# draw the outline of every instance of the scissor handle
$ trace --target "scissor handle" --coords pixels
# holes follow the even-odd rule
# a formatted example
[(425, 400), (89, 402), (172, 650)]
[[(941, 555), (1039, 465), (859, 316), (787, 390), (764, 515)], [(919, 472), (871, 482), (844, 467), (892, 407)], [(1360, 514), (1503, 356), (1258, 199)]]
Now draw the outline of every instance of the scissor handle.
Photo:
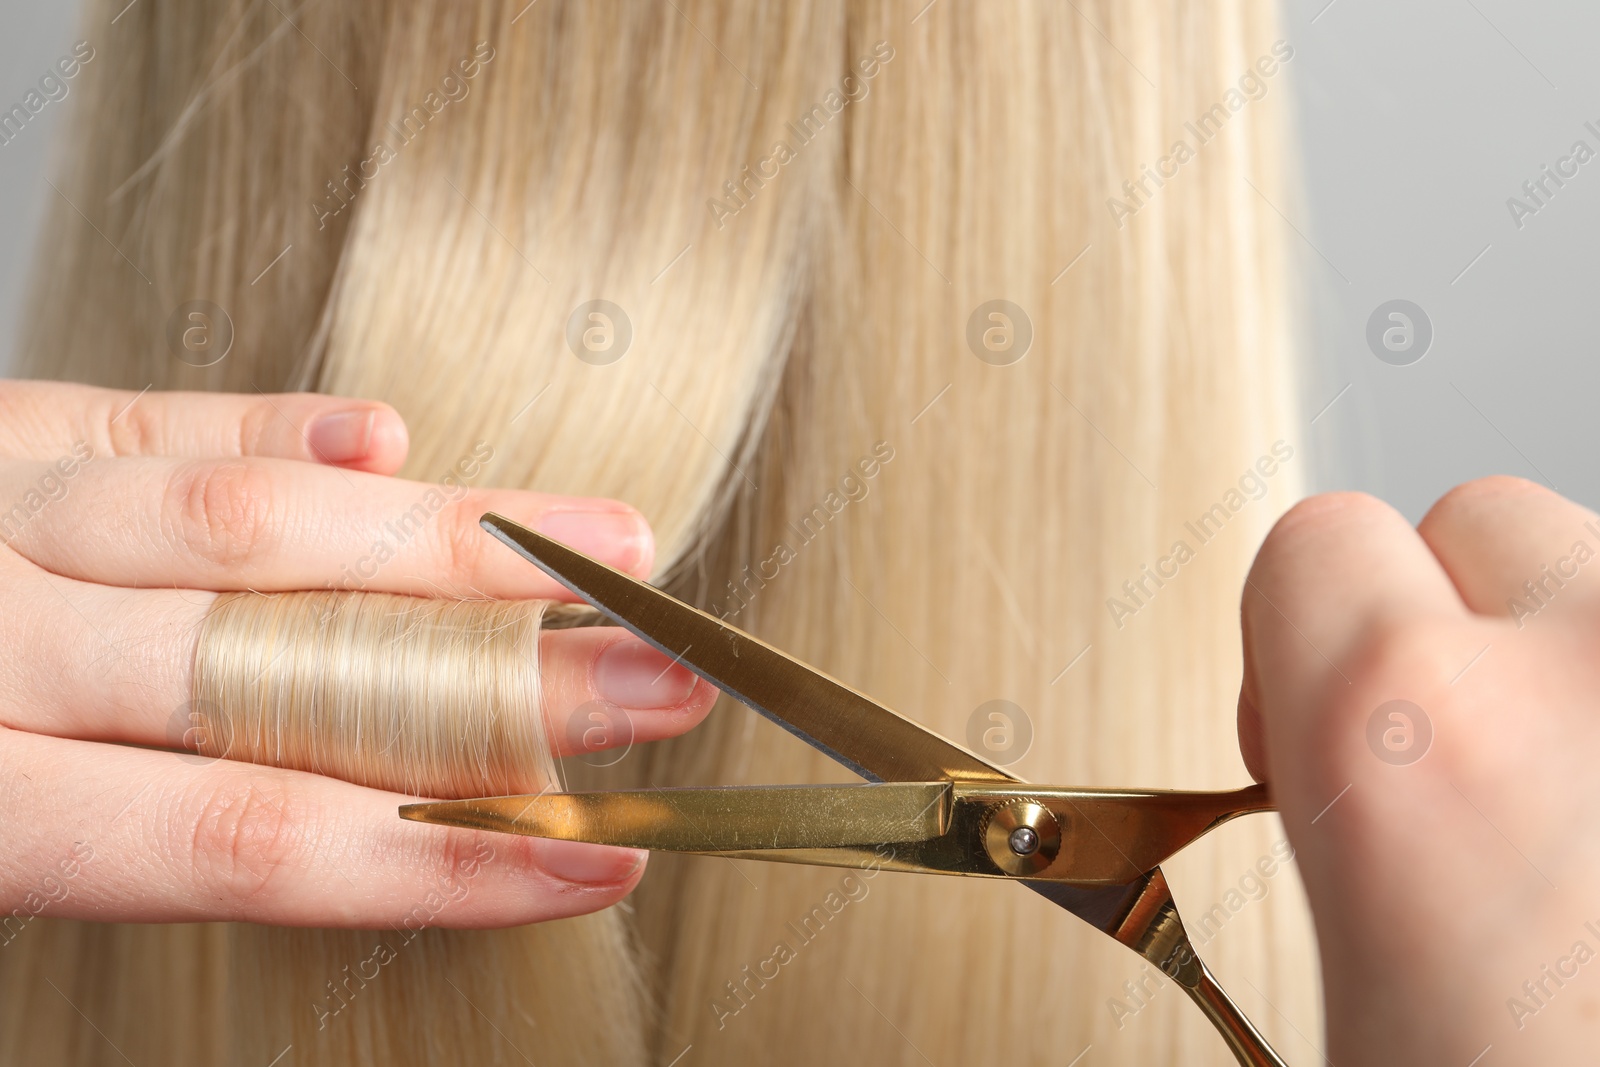
[[(1224, 1039), (1240, 1064), (1250, 1067), (1288, 1067), (1261, 1034), (1228, 997), (1198, 955), (1186, 931), (1163, 872), (1158, 867), (1120, 890), (1087, 891), (1071, 887), (1034, 887), (1048, 898), (1060, 903), (1085, 905), (1079, 913), (1094, 925), (1153, 964), (1183, 988)], [(1080, 895), (1077, 901), (1061, 898), (1062, 893)]]
[(1280, 1058), (1250, 1021), (1235, 1005), (1202, 961), (1195, 957), (1195, 980), (1191, 983), (1179, 976), (1179, 984), (1213, 1024), (1239, 1062), (1246, 1067), (1287, 1067), (1286, 1062)]

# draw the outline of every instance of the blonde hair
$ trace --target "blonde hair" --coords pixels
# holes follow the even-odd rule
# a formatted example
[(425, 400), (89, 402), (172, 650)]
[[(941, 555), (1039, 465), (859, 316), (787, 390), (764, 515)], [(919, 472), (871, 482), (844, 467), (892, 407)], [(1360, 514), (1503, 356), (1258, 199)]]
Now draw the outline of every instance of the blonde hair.
[[(104, 235), (58, 204), (25, 345), (35, 372), (137, 388), (313, 389), (387, 399), (408, 419), (408, 477), (435, 479), (475, 440), (494, 444), (493, 483), (629, 499), (658, 531), (658, 581), (961, 742), (1004, 699), (1031, 725), (1031, 749), (1006, 755), (1021, 776), (1056, 783), (1226, 788), (1246, 781), (1234, 740), (1238, 588), (1259, 535), (1296, 491), (1279, 120), (1283, 90), (1263, 72), (1276, 27), (1260, 5), (1146, 0), (1010, 7), (841, 0), (765, 5), (696, 0), (629, 11), (574, 3), (321, 3), (283, 15), (243, 0), (134, 6), (84, 77), (77, 154), (60, 187)], [(795, 1060), (1064, 1062), (1093, 1044), (1093, 1063), (1232, 1062), (1205, 1020), (1128, 951), (1040, 899), (985, 882), (886, 875), (845, 885), (839, 871), (657, 855), (631, 909), (496, 934), (426, 930), (326, 1028), (305, 1001), (370, 950), (371, 934), (230, 926), (145, 928), (53, 923), (0, 955), (0, 1055), (8, 1062), (100, 1062), (104, 1048), (36, 977), (45, 972), (136, 1062), (268, 1062), (292, 1042), (296, 1063), (554, 1060), (611, 1063)], [(1258, 818), (1229, 825), (1167, 868), (1206, 960), (1288, 1058), (1318, 1025), (1309, 930), (1292, 873), (1263, 873), (1282, 831)], [(633, 756), (589, 785), (843, 781), (843, 770), (726, 700), (693, 734)], [(176, 360), (164, 337), (173, 308), (199, 298), (225, 308), (235, 328), (231, 355), (203, 369)], [(593, 300), (622, 308), (632, 343), (611, 363), (580, 344)], [(432, 791), (458, 770), (451, 757), (396, 766)], [(275, 608), (244, 598), (235, 608), (243, 642)], [(346, 749), (326, 768), (351, 774), (376, 756)], [(115, 3), (93, 5), (87, 35), (107, 32)], [(462, 626), (496, 608), (465, 605)], [(1174, 137), (1195, 148), (1172, 164)]]
[(556, 785), (557, 774), (540, 699), (538, 637), (545, 601), (482, 602), (328, 591), (273, 595), (221, 594), (209, 609), (195, 651), (192, 743), (199, 754), (304, 770), (411, 795), (466, 797), (536, 792)]

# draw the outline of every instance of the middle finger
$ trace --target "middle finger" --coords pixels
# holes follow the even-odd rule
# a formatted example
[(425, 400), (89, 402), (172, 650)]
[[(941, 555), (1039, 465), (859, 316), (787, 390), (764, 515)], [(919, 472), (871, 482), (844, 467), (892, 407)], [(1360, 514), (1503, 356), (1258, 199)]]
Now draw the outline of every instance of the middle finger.
[[(193, 746), (187, 737), (194, 661), (200, 627), (215, 595), (188, 590), (128, 590), (62, 579), (16, 560), (0, 566), (0, 588), (6, 589), (5, 614), (16, 632), (4, 635), (14, 654), (0, 661), (0, 726), (82, 740), (112, 741), (173, 748)], [(619, 627), (596, 627), (540, 632), (538, 656), (539, 702), (552, 751), (560, 755), (676, 736), (699, 723), (717, 697), (716, 689)], [(590, 729), (591, 713), (598, 707), (608, 729)]]

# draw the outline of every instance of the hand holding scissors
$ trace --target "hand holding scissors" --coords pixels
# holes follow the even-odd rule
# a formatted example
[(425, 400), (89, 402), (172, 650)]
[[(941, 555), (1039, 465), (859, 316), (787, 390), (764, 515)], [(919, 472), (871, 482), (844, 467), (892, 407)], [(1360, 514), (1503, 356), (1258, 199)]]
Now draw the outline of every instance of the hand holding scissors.
[[(1484, 479), (1450, 492), (1416, 529), (1385, 504), (1353, 493), (1312, 498), (1289, 513), (1266, 540), (1244, 591), (1245, 673), (1240, 702), (1241, 743), (1256, 778), (1273, 781), (1318, 925), (1327, 1003), (1329, 1063), (1566, 1063), (1593, 1048), (1600, 975), (1600, 837), (1590, 829), (1600, 804), (1600, 657), (1600, 569), (1600, 517), (1540, 487), (1512, 479)], [(507, 526), (499, 532), (595, 605), (878, 785), (581, 794), (415, 805), (410, 818), (671, 850), (807, 863), (845, 863), (891, 841), (892, 869), (1019, 880), (1170, 971), (1212, 1020), (1242, 1063), (1281, 1063), (1193, 956), (1157, 863), (1223, 819), (1267, 808), (1260, 786), (1221, 795), (1033, 788), (831, 680), (637, 582), (632, 589), (550, 542), (528, 546)]]
[(400, 810), (407, 819), (550, 838), (729, 857), (835, 866), (878, 865), (889, 870), (1019, 881), (1166, 970), (1206, 1014), (1244, 1065), (1282, 1065), (1282, 1061), (1221, 989), (1193, 950), (1158, 864), (1228, 818), (1271, 809), (1263, 786), (1222, 793), (1087, 790), (1030, 785), (809, 666), (668, 594), (492, 513), (482, 524), (504, 542), (611, 619), (874, 784), (653, 790), (501, 797), (408, 805)]

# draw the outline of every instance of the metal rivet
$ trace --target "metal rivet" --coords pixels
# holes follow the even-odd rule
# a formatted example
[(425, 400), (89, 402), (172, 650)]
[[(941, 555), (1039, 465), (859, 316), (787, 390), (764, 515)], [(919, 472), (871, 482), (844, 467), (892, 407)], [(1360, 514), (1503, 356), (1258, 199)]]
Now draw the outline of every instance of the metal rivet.
[(1061, 826), (1052, 812), (1037, 801), (1029, 798), (1016, 798), (997, 805), (986, 814), (981, 829), (983, 846), (989, 858), (1000, 871), (1013, 876), (1025, 877), (1036, 875), (1050, 867), (1060, 852), (1062, 844)]
[(1011, 832), (1008, 841), (1010, 849), (1019, 856), (1027, 856), (1033, 854), (1039, 847), (1039, 838), (1037, 832), (1027, 825), (1017, 828)]

